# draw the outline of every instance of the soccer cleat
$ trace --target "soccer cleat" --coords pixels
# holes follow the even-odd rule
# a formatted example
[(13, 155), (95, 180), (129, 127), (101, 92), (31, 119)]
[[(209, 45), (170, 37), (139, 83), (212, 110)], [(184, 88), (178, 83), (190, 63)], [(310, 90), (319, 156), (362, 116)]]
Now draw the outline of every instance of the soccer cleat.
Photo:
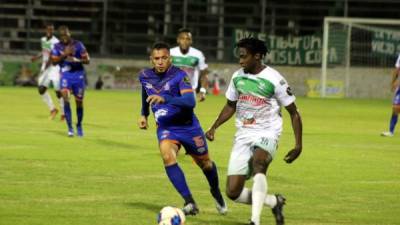
[(395, 135), (393, 133), (389, 131), (384, 131), (386, 132), (382, 132), (381, 135), (381, 136), (386, 137), (392, 137)]
[(68, 131), (68, 135), (69, 137), (73, 137), (74, 135), (74, 130), (71, 128), (69, 128)]
[(58, 109), (54, 108), (54, 109), (50, 111), (50, 115), (49, 119), (52, 120), (55, 118), (58, 112)]
[(60, 121), (64, 121), (65, 119), (65, 115), (63, 113), (60, 117)]
[(196, 204), (194, 203), (188, 203), (182, 208), (182, 212), (183, 211), (185, 215), (195, 215), (199, 213), (199, 210)]
[(82, 126), (77, 126), (77, 136), (82, 137), (83, 137), (84, 133), (83, 135), (83, 131)]
[(228, 208), (223, 198), (223, 204), (220, 204), (216, 199), (215, 202), (216, 208), (219, 214), (223, 215), (227, 214)]
[(212, 190), (210, 191), (215, 201), (215, 205), (217, 210), (219, 214), (224, 215), (227, 213), (228, 209), (226, 203), (221, 194), (219, 190), (218, 191), (214, 191)]
[(255, 225), (255, 223), (254, 222), (250, 220), (248, 224), (249, 225)]
[(283, 211), (283, 207), (286, 201), (286, 200), (282, 195), (278, 194), (276, 194), (277, 203), (276, 203), (275, 207), (272, 208), (272, 212), (275, 218), (276, 224), (279, 225), (284, 225), (284, 218)]

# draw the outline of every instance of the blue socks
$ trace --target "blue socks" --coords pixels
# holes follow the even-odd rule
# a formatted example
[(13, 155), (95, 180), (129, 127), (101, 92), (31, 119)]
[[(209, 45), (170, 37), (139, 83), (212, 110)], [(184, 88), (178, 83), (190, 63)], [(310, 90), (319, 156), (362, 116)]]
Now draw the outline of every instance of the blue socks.
[(219, 189), (219, 182), (217, 168), (214, 162), (212, 162), (212, 166), (213, 165), (211, 170), (205, 171), (203, 169), (203, 172), (207, 179), (210, 187), (212, 190), (216, 190)]
[(393, 135), (395, 127), (398, 120), (398, 115), (392, 115), (390, 122), (390, 131)]
[(185, 200), (186, 203), (192, 201), (191, 193), (186, 182), (186, 180), (183, 172), (177, 163), (172, 165), (165, 167), (166, 172), (168, 176), (168, 177), (175, 188)]
[(220, 205), (223, 206), (225, 205), (222, 195), (219, 188), (219, 180), (218, 175), (217, 168), (214, 162), (212, 162), (212, 169), (210, 170), (203, 170), (203, 172), (207, 179), (210, 187), (210, 191), (215, 200), (217, 200)]
[(80, 127), (81, 125), (81, 124), (83, 117), (83, 107), (77, 107), (76, 112), (77, 110), (77, 126)]
[(71, 112), (70, 103), (68, 102), (64, 102), (64, 112), (66, 121), (69, 129), (73, 129), (72, 126), (72, 116)]

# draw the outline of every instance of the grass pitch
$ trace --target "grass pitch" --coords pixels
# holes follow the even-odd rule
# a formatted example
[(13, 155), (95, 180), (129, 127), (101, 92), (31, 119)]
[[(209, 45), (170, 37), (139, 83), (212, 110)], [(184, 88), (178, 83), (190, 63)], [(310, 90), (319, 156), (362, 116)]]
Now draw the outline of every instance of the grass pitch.
[[(140, 109), (140, 97), (138, 92), (128, 91), (87, 91), (85, 99), (84, 138), (67, 138), (65, 122), (48, 120), (48, 111), (34, 88), (8, 88), (0, 87), (0, 225), (155, 225), (158, 211), (165, 205), (182, 206), (182, 201), (166, 177), (158, 151), (153, 118), (147, 131), (138, 130), (136, 124)], [(400, 224), (400, 123), (397, 128), (397, 135), (392, 138), (379, 137), (380, 132), (387, 129), (391, 106), (390, 100), (329, 100), (298, 98), (297, 103), (303, 119), (304, 147), (302, 156), (290, 166), (281, 159), (295, 143), (287, 112), (283, 112), (285, 118), (284, 129), (276, 159), (270, 166), (268, 178), (269, 192), (282, 193), (287, 199), (285, 210), (287, 224), (296, 225), (344, 225), (348, 224), (367, 225)], [(217, 215), (206, 180), (190, 158), (181, 154), (178, 160), (186, 174), (189, 186), (202, 212), (196, 217), (187, 217), (187, 225), (244, 225), (250, 217), (250, 207), (228, 201), (230, 213), (225, 216)], [(235, 129), (232, 118), (216, 132), (216, 140), (209, 143), (211, 155), (218, 165), (222, 189), (225, 189), (227, 163)], [(209, 96), (206, 102), (197, 104), (196, 111), (203, 127), (208, 128), (216, 117), (225, 102), (224, 96)], [(274, 224), (270, 209), (264, 209), (261, 224)], [(76, 116), (73, 104), (74, 120)]]

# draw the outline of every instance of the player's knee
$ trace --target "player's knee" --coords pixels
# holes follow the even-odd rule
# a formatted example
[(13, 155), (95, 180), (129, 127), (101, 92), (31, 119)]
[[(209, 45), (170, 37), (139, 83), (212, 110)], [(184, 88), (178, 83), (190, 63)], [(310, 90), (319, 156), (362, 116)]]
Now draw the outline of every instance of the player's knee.
[(83, 108), (83, 105), (82, 101), (76, 101), (76, 106), (79, 108)]
[(239, 198), (241, 191), (242, 190), (239, 190), (227, 187), (226, 190), (226, 196), (230, 199), (234, 201), (235, 200)]
[(253, 159), (253, 168), (254, 172), (253, 172), (254, 174), (259, 173), (264, 173), (265, 175), (268, 165), (268, 161), (266, 160), (257, 159)]
[(56, 94), (57, 98), (62, 98), (62, 96), (61, 91), (56, 91)]
[(47, 88), (43, 86), (39, 86), (38, 89), (39, 94), (42, 95), (45, 93)]
[(175, 155), (167, 152), (161, 152), (161, 155), (164, 165), (169, 166), (167, 165), (172, 165), (176, 163), (176, 157), (174, 156)]
[(205, 171), (209, 171), (213, 169), (213, 163), (208, 157), (207, 159), (201, 160), (197, 162), (197, 163), (202, 170)]
[(175, 150), (173, 147), (175, 146), (170, 146), (172, 145), (168, 142), (161, 142), (160, 145), (160, 152), (164, 165), (171, 165), (176, 163), (176, 155)]

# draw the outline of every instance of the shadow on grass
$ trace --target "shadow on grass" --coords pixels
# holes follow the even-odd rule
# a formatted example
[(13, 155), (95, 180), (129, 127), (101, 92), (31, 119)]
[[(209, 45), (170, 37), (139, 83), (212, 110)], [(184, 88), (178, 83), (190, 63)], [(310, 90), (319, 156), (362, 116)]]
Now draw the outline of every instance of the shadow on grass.
[[(230, 217), (228, 212), (228, 215), (223, 216), (219, 216), (218, 215), (219, 219), (201, 218), (197, 216), (187, 216), (186, 219), (187, 220), (195, 221), (196, 222), (203, 225), (245, 225), (246, 220), (240, 221), (235, 220), (235, 218)], [(123, 204), (127, 206), (136, 209), (138, 208), (146, 210), (152, 212), (157, 212), (165, 206), (166, 205), (147, 203), (149, 202), (131, 202)]]
[(233, 218), (230, 218), (228, 213), (228, 215), (222, 216), (221, 219), (213, 219), (207, 218), (209, 219), (203, 219), (199, 217), (197, 217), (187, 216), (186, 219), (189, 220), (195, 221), (200, 224), (205, 225), (243, 225), (248, 224), (244, 221), (246, 220), (240, 221), (238, 221)]
[(132, 202), (128, 203), (123, 203), (129, 207), (135, 208), (139, 208), (144, 209), (151, 212), (156, 212), (160, 211), (161, 208), (164, 207), (163, 205), (159, 204), (154, 204), (146, 202)]
[(59, 130), (46, 130), (46, 132), (54, 134), (58, 136), (63, 136), (67, 138), (68, 138), (67, 131), (67, 126), (65, 129)]
[(138, 146), (133, 144), (124, 143), (110, 140), (102, 139), (97, 139), (94, 141), (98, 144), (105, 146), (112, 147), (113, 151), (115, 148), (119, 148), (127, 150), (133, 150), (138, 148)]

